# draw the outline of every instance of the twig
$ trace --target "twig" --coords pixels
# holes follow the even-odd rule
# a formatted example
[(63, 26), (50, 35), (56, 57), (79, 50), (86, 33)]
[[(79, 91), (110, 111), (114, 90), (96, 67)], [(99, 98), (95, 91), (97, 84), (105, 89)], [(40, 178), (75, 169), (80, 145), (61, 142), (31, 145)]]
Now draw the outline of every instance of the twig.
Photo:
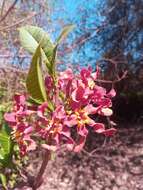
[(7, 1), (3, 0), (1, 10), (1, 16), (2, 18), (4, 8), (5, 6), (5, 2)]
[(11, 71), (20, 73), (25, 74), (27, 73), (27, 70), (24, 70), (15, 68), (8, 66), (0, 66), (0, 70), (6, 71), (6, 73), (8, 69), (9, 70)]
[(98, 157), (93, 154), (96, 153), (96, 152), (101, 150), (105, 147), (107, 142), (107, 138), (105, 136), (105, 138), (102, 145), (99, 147), (94, 149), (93, 151), (89, 152), (84, 149), (81, 151), (90, 157)]
[(15, 56), (14, 54), (2, 54), (4, 55), (0, 54), (0, 59), (3, 58), (3, 59), (8, 58), (14, 58), (12, 57), (21, 58), (30, 58), (30, 56), (26, 55), (19, 55)]
[(19, 0), (15, 0), (12, 5), (11, 5), (7, 11), (2, 17), (0, 20), (0, 23), (5, 20), (5, 19), (14, 7), (18, 1)]
[(114, 84), (121, 81), (122, 80), (126, 77), (127, 73), (127, 71), (124, 71), (123, 75), (119, 78), (113, 81), (109, 80), (96, 79), (95, 81), (98, 82), (103, 83)]
[(51, 158), (51, 151), (48, 150), (47, 149), (43, 158), (43, 161), (37, 176), (34, 181), (33, 186), (32, 185), (33, 190), (37, 190), (37, 188), (41, 185), (43, 178), (42, 180), (43, 176), (43, 175), (47, 166), (49, 161)]
[(16, 26), (26, 21), (27, 20), (28, 20), (33, 17), (37, 15), (38, 14), (40, 13), (35, 13), (31, 15), (24, 19), (22, 19), (11, 25), (1, 28), (0, 27), (0, 31), (10, 30), (11, 28)]
[(97, 61), (100, 62), (104, 61), (112, 63), (116, 68), (117, 63), (124, 63), (122, 62), (126, 63), (128, 62), (121, 60), (123, 61), (119, 61), (118, 59), (118, 61), (112, 58), (113, 59), (109, 58), (103, 58), (100, 60)]

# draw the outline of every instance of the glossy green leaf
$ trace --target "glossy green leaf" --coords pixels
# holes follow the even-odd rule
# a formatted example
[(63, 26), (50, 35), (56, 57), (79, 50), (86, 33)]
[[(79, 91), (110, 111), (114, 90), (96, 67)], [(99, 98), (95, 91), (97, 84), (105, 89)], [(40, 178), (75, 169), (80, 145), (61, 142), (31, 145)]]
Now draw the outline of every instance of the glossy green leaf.
[(41, 103), (47, 100), (46, 92), (43, 78), (41, 67), (41, 54), (40, 45), (39, 45), (36, 50), (34, 55), (33, 56), (30, 68), (28, 74), (26, 82), (26, 85), (28, 92), (32, 98), (33, 99), (36, 101), (38, 102), (36, 103)]
[(51, 60), (54, 46), (49, 37), (47, 33), (42, 29), (38, 27), (34, 26), (28, 26), (30, 25), (23, 27), (22, 26), (19, 30), (20, 36), (20, 40), (21, 44), (29, 53), (34, 54), (40, 42), (41, 48), (41, 52), (42, 58), (47, 67), (48, 71), (49, 71), (51, 67), (50, 60)]
[(54, 46), (50, 39), (50, 38), (46, 32), (41, 28), (36, 26), (32, 26), (28, 25), (29, 26), (22, 27), (19, 29), (20, 33), (20, 40), (23, 47), (30, 53), (34, 54), (37, 48), (39, 43), (40, 43), (42, 50), (43, 50), (42, 53), (44, 53), (48, 59), (52, 54), (52, 53)]
[(60, 35), (57, 40), (57, 44), (61, 43), (67, 36), (74, 28), (76, 26), (72, 25), (68, 25), (64, 27)]

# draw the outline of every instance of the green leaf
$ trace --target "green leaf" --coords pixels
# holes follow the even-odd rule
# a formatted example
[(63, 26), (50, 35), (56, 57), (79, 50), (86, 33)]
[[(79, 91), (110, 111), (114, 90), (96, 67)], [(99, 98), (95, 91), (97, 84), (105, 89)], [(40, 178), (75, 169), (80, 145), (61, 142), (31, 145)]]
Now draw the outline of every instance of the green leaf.
[(54, 46), (49, 37), (47, 33), (42, 29), (38, 27), (34, 26), (33, 26), (27, 25), (29, 26), (22, 27), (19, 29), (20, 33), (20, 41), (22, 45), (29, 53), (34, 54), (40, 42), (41, 48), (41, 52), (43, 60), (45, 61), (47, 66), (50, 67), (50, 63), (49, 62), (51, 59), (53, 51)]
[(2, 159), (3, 161), (4, 159), (4, 153), (5, 155), (4, 151), (0, 145), (0, 163)]
[(42, 74), (41, 65), (41, 56), (40, 45), (39, 45), (36, 50), (34, 55), (33, 56), (31, 64), (28, 75), (26, 81), (26, 85), (28, 92), (32, 98), (33, 99), (39, 103), (43, 103), (41, 102), (47, 101), (47, 97), (45, 87), (43, 78)]
[(7, 167), (11, 166), (12, 162), (11, 162), (13, 151), (13, 146), (14, 144), (11, 139), (11, 130), (9, 126), (7, 125), (9, 124), (3, 123), (0, 131), (0, 164), (5, 167), (5, 166), (9, 166)]
[(64, 27), (60, 35), (57, 40), (57, 44), (61, 43), (73, 29), (74, 29), (75, 25), (68, 25)]
[(2, 184), (5, 189), (7, 189), (7, 183), (6, 176), (4, 174), (0, 173), (0, 179)]
[(9, 154), (10, 152), (11, 147), (11, 143), (10, 136), (8, 136), (2, 133), (0, 133), (0, 145), (3, 150), (5, 154)]
[(9, 164), (9, 160), (11, 156), (12, 143), (11, 142), (10, 136), (9, 136), (3, 132), (1, 130), (0, 135), (0, 162), (2, 162), (2, 164), (7, 164), (5, 165)]

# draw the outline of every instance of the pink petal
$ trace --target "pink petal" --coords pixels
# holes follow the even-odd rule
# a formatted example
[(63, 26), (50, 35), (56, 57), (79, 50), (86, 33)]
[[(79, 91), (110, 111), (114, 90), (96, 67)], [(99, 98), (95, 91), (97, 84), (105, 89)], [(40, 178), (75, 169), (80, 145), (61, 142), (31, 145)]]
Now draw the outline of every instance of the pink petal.
[(102, 98), (105, 94), (106, 96), (106, 89), (100, 86), (96, 85), (95, 88), (95, 94), (97, 94), (101, 96)]
[(31, 126), (27, 128), (24, 130), (25, 135), (26, 134), (30, 134), (29, 133), (33, 132), (33, 127)]
[(9, 123), (11, 125), (16, 125), (17, 121), (16, 122), (16, 117), (15, 113), (5, 113), (4, 116), (5, 121)]
[(53, 145), (44, 144), (40, 145), (43, 146), (41, 147), (50, 151), (54, 151), (54, 153), (57, 149), (57, 147)]
[(80, 152), (84, 146), (86, 141), (86, 136), (80, 136), (79, 142), (78, 143), (74, 148), (74, 152)]
[(96, 71), (97, 72), (92, 73), (92, 76), (95, 81), (99, 76), (100, 74), (100, 68), (97, 64)]
[(88, 79), (91, 75), (91, 71), (92, 71), (91, 67), (87, 68), (89, 69), (83, 68), (80, 73), (82, 81), (85, 85), (88, 85)]
[(100, 114), (104, 116), (110, 116), (114, 113), (113, 112), (110, 108), (103, 108), (99, 111), (99, 115)]
[(95, 107), (91, 104), (89, 104), (84, 108), (85, 112), (87, 112), (89, 114), (96, 114), (99, 108), (100, 107)]
[(72, 127), (76, 125), (77, 125), (77, 116), (73, 115), (72, 115), (68, 117), (67, 117), (64, 122), (64, 124), (68, 126), (68, 127)]
[(44, 113), (47, 108), (48, 108), (48, 104), (49, 103), (45, 102), (43, 104), (39, 106), (37, 111), (37, 115), (42, 118), (45, 118)]
[(113, 126), (117, 126), (117, 124), (113, 121), (110, 120), (110, 124)]
[(74, 147), (74, 143), (71, 143), (67, 142), (66, 145), (68, 151), (72, 151)]
[(116, 92), (115, 89), (112, 88), (108, 94), (106, 96), (110, 98), (115, 97), (116, 96)]
[(59, 80), (60, 79), (64, 80), (63, 79), (65, 80), (66, 79), (68, 79), (68, 80), (73, 78), (73, 73), (72, 69), (68, 69), (63, 72), (60, 72)]
[(94, 131), (97, 133), (103, 133), (105, 131), (105, 127), (104, 124), (100, 123), (95, 123), (93, 127)]
[(82, 78), (86, 78), (90, 77), (91, 73), (91, 68), (85, 69), (87, 68), (83, 68), (80, 73), (80, 74)]
[(83, 136), (87, 136), (88, 132), (88, 131), (84, 125), (80, 126), (77, 126), (77, 130), (79, 135)]
[(97, 104), (102, 106), (103, 107), (111, 107), (112, 105), (112, 103), (110, 99), (108, 98), (101, 98), (103, 99), (99, 99), (99, 102), (98, 100)]
[(79, 86), (78, 88), (73, 91), (71, 96), (73, 101), (75, 102), (79, 102), (81, 99), (81, 97), (82, 99), (85, 92), (85, 89), (83, 87)]
[(21, 95), (17, 94), (14, 96), (14, 99), (18, 105), (24, 105), (26, 100), (26, 99), (25, 95)]
[(57, 145), (61, 144), (60, 143), (61, 138), (59, 137), (61, 137), (59, 133), (58, 132), (54, 135), (53, 140), (55, 140), (56, 144)]
[(50, 91), (52, 89), (53, 85), (53, 80), (51, 76), (46, 76), (45, 81), (45, 85), (48, 91)]
[(66, 97), (69, 97), (70, 95), (71, 88), (72, 82), (72, 80), (69, 80), (67, 83), (65, 91), (66, 93)]
[(63, 106), (58, 106), (54, 112), (53, 115), (54, 118), (60, 119), (64, 119), (65, 117), (65, 111)]
[(110, 136), (114, 135), (117, 130), (115, 128), (112, 128), (105, 130), (103, 134), (106, 136)]
[(63, 132), (61, 132), (61, 134), (66, 140), (65, 144), (66, 144), (68, 150), (71, 151), (72, 151), (75, 143), (74, 141), (70, 136), (70, 134)]
[(32, 139), (31, 138), (29, 135), (25, 135), (23, 139), (23, 140), (27, 142), (28, 144), (26, 148), (27, 148), (27, 151), (35, 150), (36, 148), (36, 144), (34, 140)]

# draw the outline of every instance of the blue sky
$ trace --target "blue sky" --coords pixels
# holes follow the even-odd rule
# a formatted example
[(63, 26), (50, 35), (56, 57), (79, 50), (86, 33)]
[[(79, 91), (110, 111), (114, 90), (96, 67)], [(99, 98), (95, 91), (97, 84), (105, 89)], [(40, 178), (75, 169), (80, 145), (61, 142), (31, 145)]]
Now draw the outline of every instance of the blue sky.
[[(51, 19), (51, 22), (49, 26), (49, 27), (55, 30), (51, 34), (54, 41), (57, 36), (58, 36), (61, 29), (61, 25), (71, 24), (75, 24), (75, 29), (68, 37), (67, 42), (71, 43), (82, 35), (86, 33), (86, 29), (89, 30), (94, 27), (97, 27), (101, 25), (105, 18), (102, 14), (102, 10), (105, 4), (105, 0), (57, 0), (53, 1), (50, 1), (50, 7), (52, 10), (50, 15)], [(93, 50), (93, 45), (92, 41), (87, 41), (81, 49), (81, 51), (77, 50), (75, 50), (70, 54), (66, 56), (66, 62), (67, 62), (73, 65), (87, 66), (88, 65), (95, 65), (96, 60), (100, 59), (102, 55), (102, 51), (99, 51), (100, 47), (100, 36), (97, 35), (97, 38), (94, 40), (98, 42), (96, 43), (94, 49), (96, 50)], [(83, 55), (83, 51), (86, 57), (86, 60)], [(88, 13), (88, 17), (84, 16)], [(95, 35), (95, 31), (93, 31), (94, 36)], [(86, 21), (86, 24), (82, 23)]]

